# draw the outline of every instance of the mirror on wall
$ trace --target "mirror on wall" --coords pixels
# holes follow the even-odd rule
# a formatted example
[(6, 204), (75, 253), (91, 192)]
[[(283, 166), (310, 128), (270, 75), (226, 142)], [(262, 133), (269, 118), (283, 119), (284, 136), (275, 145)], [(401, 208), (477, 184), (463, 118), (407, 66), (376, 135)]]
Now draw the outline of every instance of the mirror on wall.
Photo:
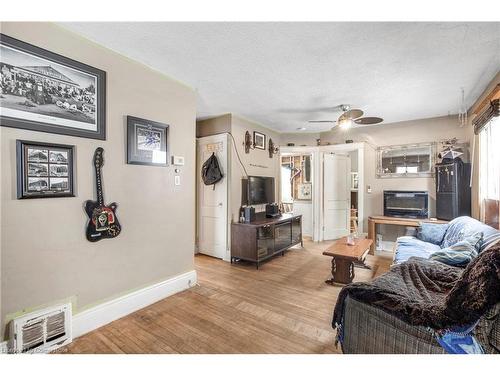
[(377, 158), (378, 162), (377, 171), (378, 178), (393, 177), (431, 177), (433, 174), (433, 169), (435, 161), (435, 143), (420, 143), (418, 144), (401, 145), (381, 147), (377, 148)]

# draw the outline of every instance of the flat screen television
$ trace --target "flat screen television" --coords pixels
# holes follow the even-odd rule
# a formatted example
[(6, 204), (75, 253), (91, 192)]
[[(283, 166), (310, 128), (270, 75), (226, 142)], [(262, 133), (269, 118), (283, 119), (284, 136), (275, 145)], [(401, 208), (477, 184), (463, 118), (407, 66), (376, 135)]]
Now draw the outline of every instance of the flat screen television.
[(242, 180), (242, 205), (255, 205), (273, 203), (275, 202), (275, 183), (273, 177), (253, 176), (248, 176), (247, 179)]

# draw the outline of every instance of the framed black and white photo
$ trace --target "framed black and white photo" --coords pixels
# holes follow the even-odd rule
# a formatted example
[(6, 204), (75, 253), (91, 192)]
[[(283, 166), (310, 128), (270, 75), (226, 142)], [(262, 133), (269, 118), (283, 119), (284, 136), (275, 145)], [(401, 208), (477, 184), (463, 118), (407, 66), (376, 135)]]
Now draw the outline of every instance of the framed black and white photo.
[(259, 132), (254, 131), (253, 134), (254, 141), (254, 146), (256, 149), (260, 149), (265, 150), (266, 148), (266, 135), (263, 134)]
[(0, 125), (10, 127), (60, 134), (105, 140), (106, 72), (101, 70), (2, 34), (0, 34)]
[(74, 197), (74, 169), (75, 147), (71, 145), (64, 145), (17, 140), (16, 150), (17, 154), (17, 199), (34, 198), (63, 197)]
[(127, 116), (127, 164), (133, 164), (159, 166), (167, 166), (168, 129), (169, 125), (157, 122), (131, 116)]

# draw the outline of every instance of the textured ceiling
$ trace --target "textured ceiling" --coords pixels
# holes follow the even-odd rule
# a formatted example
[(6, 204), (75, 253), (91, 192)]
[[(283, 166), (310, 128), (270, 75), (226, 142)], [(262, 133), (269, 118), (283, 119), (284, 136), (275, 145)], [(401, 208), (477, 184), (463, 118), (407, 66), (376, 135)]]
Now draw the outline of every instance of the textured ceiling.
[(147, 65), (194, 88), (198, 95), (197, 118), (204, 118), (228, 112), (232, 112), (254, 120), (279, 131), (296, 132), (296, 128), (303, 127), (312, 132), (328, 130), (332, 124), (307, 124), (308, 120), (336, 119), (340, 113), (329, 108), (345, 103), (364, 110), (366, 116), (381, 116), (385, 123), (440, 116), (457, 113), (461, 97), (460, 88), (464, 86), (467, 107), (473, 103), (500, 68), (500, 23), (138, 23), (63, 23), (62, 26)]

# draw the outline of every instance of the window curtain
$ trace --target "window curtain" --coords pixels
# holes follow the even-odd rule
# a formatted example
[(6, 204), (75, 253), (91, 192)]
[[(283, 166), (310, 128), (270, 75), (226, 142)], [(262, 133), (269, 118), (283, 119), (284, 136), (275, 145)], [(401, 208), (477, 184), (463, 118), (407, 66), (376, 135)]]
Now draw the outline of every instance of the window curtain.
[(482, 220), (488, 224), (498, 227), (500, 192), (500, 123), (498, 99), (494, 102), (474, 121), (474, 129), (476, 134), (479, 134), (479, 197), (481, 216)]

